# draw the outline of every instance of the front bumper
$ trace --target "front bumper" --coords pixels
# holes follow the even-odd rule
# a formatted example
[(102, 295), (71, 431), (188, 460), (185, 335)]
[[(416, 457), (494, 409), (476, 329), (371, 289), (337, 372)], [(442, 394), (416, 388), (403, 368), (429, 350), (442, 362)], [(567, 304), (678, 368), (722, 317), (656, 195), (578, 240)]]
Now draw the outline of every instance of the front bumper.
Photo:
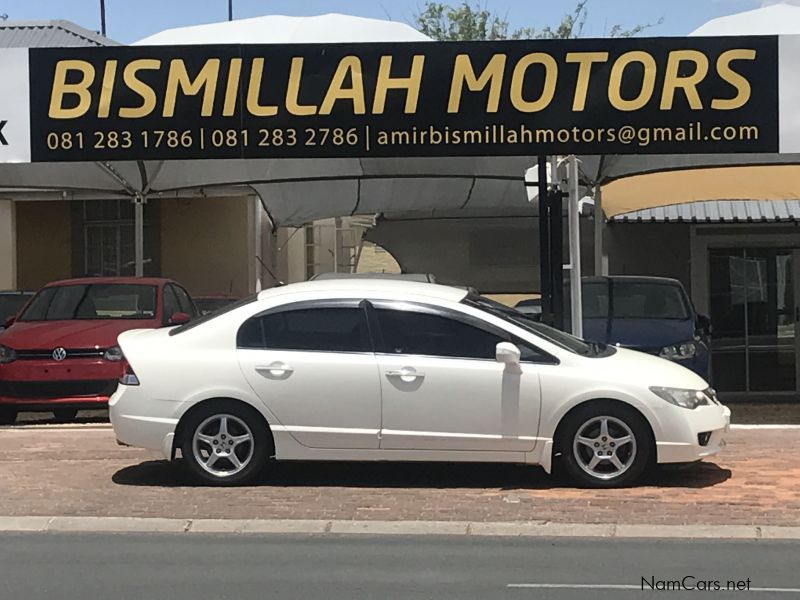
[(95, 359), (76, 358), (59, 362), (52, 360), (20, 360), (0, 366), (0, 406), (12, 407), (19, 410), (46, 411), (56, 408), (70, 408), (85, 409), (104, 408), (117, 386), (117, 381), (121, 373), (121, 363)]
[(657, 443), (657, 463), (674, 463), (693, 462), (717, 454), (725, 445), (725, 438), (730, 428), (730, 409), (722, 405), (711, 405), (689, 410), (678, 407), (669, 407), (672, 413), (669, 426), (665, 426), (661, 438)]

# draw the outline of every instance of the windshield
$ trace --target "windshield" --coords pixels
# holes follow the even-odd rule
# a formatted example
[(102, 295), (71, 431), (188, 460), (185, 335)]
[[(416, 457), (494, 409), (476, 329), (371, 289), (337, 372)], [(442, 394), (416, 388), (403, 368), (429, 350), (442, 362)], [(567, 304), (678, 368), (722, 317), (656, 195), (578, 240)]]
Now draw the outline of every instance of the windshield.
[(605, 349), (604, 345), (587, 342), (569, 334), (533, 320), (516, 310), (482, 296), (470, 294), (461, 302), (480, 309), (511, 323), (544, 339), (563, 349), (573, 353), (588, 356), (597, 355)]
[(253, 302), (257, 301), (257, 294), (254, 294), (228, 304), (212, 312), (205, 313), (201, 316), (183, 325), (174, 328), (170, 330), (169, 335), (172, 336), (186, 331), (192, 329), (217, 317), (228, 313), (240, 307)]
[(605, 318), (610, 315), (617, 319), (666, 319), (685, 320), (690, 318), (683, 291), (679, 286), (672, 284), (611, 280), (612, 297), (609, 303), (608, 286), (605, 282), (585, 283), (582, 288), (583, 296), (584, 318)]
[(76, 284), (43, 288), (34, 298), (20, 317), (20, 321), (89, 320), (143, 319), (154, 319), (156, 314), (156, 287), (151, 285), (131, 284)]
[(201, 315), (209, 314), (214, 312), (236, 302), (236, 299), (226, 298), (194, 298), (195, 304)]

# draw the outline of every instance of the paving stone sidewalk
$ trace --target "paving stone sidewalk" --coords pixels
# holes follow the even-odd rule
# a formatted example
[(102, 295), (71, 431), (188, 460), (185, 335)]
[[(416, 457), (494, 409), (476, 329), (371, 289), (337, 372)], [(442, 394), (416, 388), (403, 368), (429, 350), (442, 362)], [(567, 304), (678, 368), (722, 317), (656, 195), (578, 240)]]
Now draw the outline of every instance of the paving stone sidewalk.
[(665, 468), (640, 487), (618, 490), (581, 490), (552, 478), (536, 467), (506, 465), (438, 464), (280, 463), (255, 486), (229, 489), (194, 486), (180, 465), (154, 460), (145, 450), (117, 447), (111, 429), (100, 426), (76, 426), (67, 428), (0, 428), (0, 515), (51, 515), (253, 519), (326, 519), (472, 521), (539, 521), (569, 523), (800, 525), (800, 462), (796, 456), (800, 441), (800, 429), (756, 429), (731, 431), (726, 451), (712, 461), (681, 468)]

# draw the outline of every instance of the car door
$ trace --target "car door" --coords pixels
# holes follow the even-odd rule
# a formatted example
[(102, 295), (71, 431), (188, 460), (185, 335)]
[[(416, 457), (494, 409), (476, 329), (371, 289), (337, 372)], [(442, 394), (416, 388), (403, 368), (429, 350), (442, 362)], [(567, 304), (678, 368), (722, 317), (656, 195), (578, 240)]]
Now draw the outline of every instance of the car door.
[[(540, 409), (539, 365), (532, 363), (521, 363), (520, 367), (507, 366), (495, 360), (496, 344), (505, 341), (514, 341), (508, 333), (472, 316), (421, 304), (374, 301), (370, 310), (376, 336), (378, 366), (381, 376), (383, 423), (381, 433), (381, 449), (398, 449), (477, 451), (531, 451), (535, 445)], [(523, 356), (529, 360), (537, 351), (526, 346)]]
[(241, 368), (250, 386), (280, 422), (281, 426), (301, 444), (315, 448), (360, 449), (377, 448), (380, 425), (380, 381), (372, 346), (364, 303), (352, 301), (304, 302), (269, 310), (251, 318), (242, 325), (237, 336), (237, 350)]

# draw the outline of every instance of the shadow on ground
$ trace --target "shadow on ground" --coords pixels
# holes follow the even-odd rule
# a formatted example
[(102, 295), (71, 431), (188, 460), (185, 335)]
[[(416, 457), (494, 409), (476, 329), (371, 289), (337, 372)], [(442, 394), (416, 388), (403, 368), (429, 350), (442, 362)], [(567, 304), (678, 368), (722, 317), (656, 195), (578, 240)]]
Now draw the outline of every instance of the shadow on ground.
[[(484, 488), (505, 490), (570, 488), (575, 487), (559, 476), (549, 476), (538, 466), (476, 463), (426, 463), (298, 462), (273, 462), (257, 481), (255, 486), (298, 487), (405, 488), (430, 488), (437, 489), (460, 488)], [(192, 477), (181, 460), (172, 463), (161, 461), (148, 461), (121, 469), (112, 476), (112, 481), (118, 485), (173, 487), (193, 487), (199, 485)], [(642, 485), (679, 488), (703, 488), (720, 484), (731, 477), (731, 471), (708, 461), (684, 466), (659, 467)]]
[[(50, 412), (20, 412), (14, 425), (42, 425), (63, 424), (54, 418), (54, 414)], [(69, 421), (69, 423), (82, 424), (109, 423), (108, 409), (99, 409), (97, 410), (81, 410), (75, 419)]]

